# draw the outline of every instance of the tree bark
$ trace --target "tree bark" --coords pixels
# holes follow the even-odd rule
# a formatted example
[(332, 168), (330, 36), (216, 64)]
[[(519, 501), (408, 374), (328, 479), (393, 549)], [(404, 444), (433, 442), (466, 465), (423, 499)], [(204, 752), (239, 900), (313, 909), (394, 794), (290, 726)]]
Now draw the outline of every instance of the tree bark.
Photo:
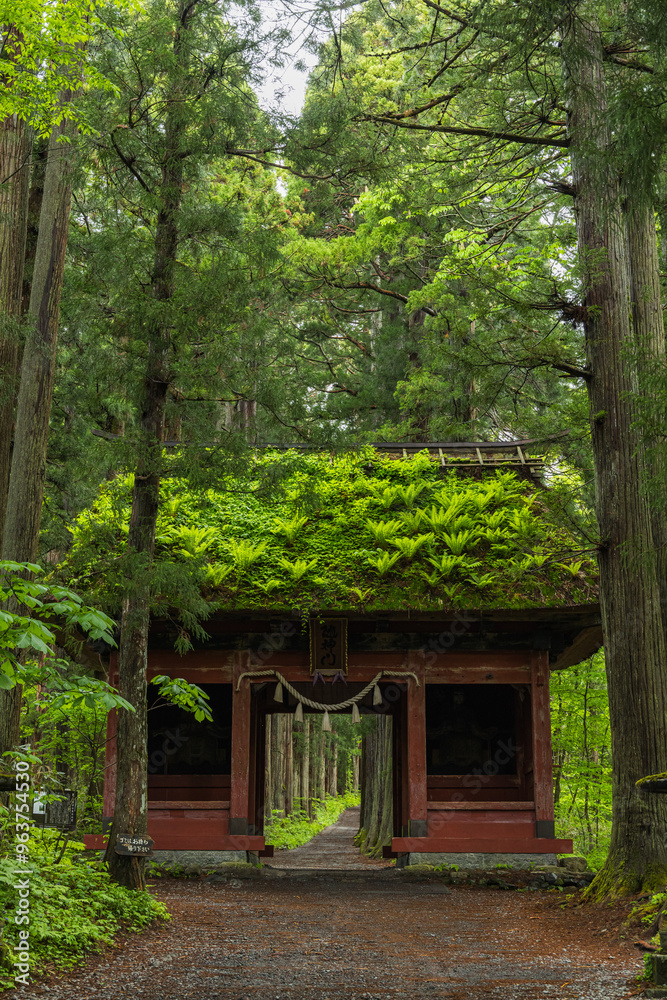
[(378, 715), (375, 720), (374, 728), (362, 737), (360, 768), (361, 802), (360, 817), (360, 830), (355, 840), (361, 851), (372, 856), (379, 856), (382, 852), (382, 847), (390, 843), (393, 829), (392, 737), (392, 716)]
[[(0, 531), (4, 528), (10, 472), (15, 407), (21, 356), (19, 323), (21, 311), (28, 205), (30, 139), (26, 124), (13, 114), (0, 124), (0, 393)], [(3, 25), (5, 31), (16, 36), (15, 29)], [(7, 85), (1, 73), (0, 84)]]
[(583, 5), (571, 20), (563, 40), (563, 54), (568, 91), (571, 146), (579, 253), (584, 272), (585, 337), (591, 377), (588, 384), (596, 489), (596, 512), (601, 540), (599, 551), (600, 591), (610, 706), (613, 764), (613, 814), (610, 855), (589, 890), (589, 897), (596, 899), (656, 890), (667, 878), (667, 849), (663, 841), (667, 822), (667, 804), (658, 796), (645, 796), (634, 787), (638, 778), (664, 769), (664, 751), (667, 744), (667, 689), (665, 674), (665, 647), (660, 608), (660, 594), (652, 557), (653, 541), (650, 511), (645, 494), (646, 470), (634, 424), (636, 416), (632, 398), (637, 389), (636, 368), (632, 363), (633, 332), (631, 324), (629, 246), (618, 179), (610, 163), (610, 139), (606, 123), (606, 101), (600, 33), (593, 19), (587, 20)]
[[(665, 332), (661, 298), (660, 273), (654, 205), (639, 202), (631, 189), (626, 196), (626, 210), (630, 267), (630, 294), (640, 397), (648, 396), (652, 391), (652, 376), (665, 366)], [(667, 644), (667, 522), (663, 505), (650, 502), (651, 520), (658, 584), (660, 591), (661, 615)], [(645, 458), (652, 477), (662, 486), (667, 480), (667, 457), (664, 443), (649, 434), (642, 442), (649, 452)]]
[(293, 745), (293, 723), (291, 714), (283, 714), (284, 726), (284, 747), (285, 769), (284, 804), (285, 815), (289, 815), (293, 812), (294, 796), (294, 768)]
[[(180, 116), (178, 82), (175, 82), (166, 116), (161, 180), (157, 194), (158, 207), (155, 234), (151, 295), (154, 305), (148, 312), (146, 327), (147, 350), (141, 407), (141, 417), (127, 553), (127, 594), (123, 606), (119, 655), (119, 693), (133, 705), (135, 712), (119, 711), (118, 731), (117, 780), (114, 816), (106, 853), (111, 877), (120, 884), (139, 889), (145, 888), (145, 861), (115, 854), (114, 847), (118, 833), (145, 836), (147, 831), (147, 658), (150, 617), (150, 584), (159, 502), (166, 402), (170, 386), (169, 366), (171, 349), (170, 325), (163, 305), (171, 300), (174, 290), (174, 274), (178, 245), (178, 227), (183, 179), (182, 122)], [(195, 10), (195, 4), (182, 4), (174, 37), (174, 54), (177, 67), (183, 69), (184, 52), (183, 33), (188, 29)]]
[(301, 766), (300, 789), (301, 802), (300, 804), (302, 811), (309, 813), (310, 786), (309, 780), (310, 770), (310, 732), (312, 723), (312, 719), (310, 715), (305, 715), (304, 718), (302, 740)]
[(49, 425), (54, 382), (57, 339), (71, 201), (74, 148), (69, 142), (58, 142), (61, 138), (72, 139), (72, 124), (67, 122), (55, 128), (51, 136), (45, 178), (28, 318), (29, 323), (22, 363), (16, 418), (16, 427), (2, 549), (3, 558), (32, 562), (37, 558), (44, 486)]
[[(62, 137), (72, 137), (71, 123), (64, 123), (54, 129), (50, 140), (28, 318), (28, 329), (23, 355), (16, 413), (16, 420), (1, 553), (3, 558), (23, 562), (33, 562), (37, 559), (45, 477), (48, 437), (54, 381), (59, 315), (69, 223), (74, 152), (70, 144), (57, 142)], [(0, 753), (12, 748), (19, 742), (22, 688), (18, 684), (13, 689), (0, 691)], [(17, 315), (21, 306), (25, 241), (25, 218), (22, 219), (24, 237), (20, 241), (21, 266), (17, 265), (13, 282)], [(13, 411), (13, 398), (4, 411), (5, 433), (10, 437)]]
[(317, 783), (319, 767), (318, 769), (317, 750), (320, 732), (316, 729), (318, 716), (311, 716), (310, 720), (308, 745), (309, 753), (309, 768), (308, 781), (309, 791), (307, 808), (309, 817), (312, 819), (314, 814), (314, 801), (318, 796), (318, 788)]
[(29, 314), (35, 258), (36, 254), (41, 210), (43, 199), (46, 168), (48, 156), (49, 138), (38, 138), (33, 141), (32, 147), (30, 171), (30, 180), (27, 210), (27, 217), (21, 310), (21, 316)]

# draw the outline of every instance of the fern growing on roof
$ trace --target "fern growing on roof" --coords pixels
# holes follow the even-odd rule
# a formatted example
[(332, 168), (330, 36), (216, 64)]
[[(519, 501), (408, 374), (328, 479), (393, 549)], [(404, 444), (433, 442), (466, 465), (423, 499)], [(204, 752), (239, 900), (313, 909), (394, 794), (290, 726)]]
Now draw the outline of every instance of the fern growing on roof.
[[(163, 478), (152, 600), (154, 610), (182, 608), (184, 596), (200, 589), (207, 601), (222, 609), (290, 610), (297, 606), (334, 611), (363, 605), (364, 611), (409, 609), (442, 611), (446, 607), (528, 607), (587, 603), (596, 599), (596, 566), (584, 550), (591, 544), (574, 538), (568, 520), (559, 521), (535, 487), (511, 472), (484, 471), (485, 479), (467, 479), (427, 458), (395, 459), (367, 450), (359, 456), (288, 455), (263, 452), (248, 464), (247, 476), (222, 478), (218, 489), (199, 489), (178, 478)], [(131, 477), (120, 477), (104, 484), (94, 505), (76, 520), (71, 550), (58, 572), (67, 583), (75, 579), (88, 598), (113, 614), (118, 610), (124, 585), (126, 535), (131, 505)]]

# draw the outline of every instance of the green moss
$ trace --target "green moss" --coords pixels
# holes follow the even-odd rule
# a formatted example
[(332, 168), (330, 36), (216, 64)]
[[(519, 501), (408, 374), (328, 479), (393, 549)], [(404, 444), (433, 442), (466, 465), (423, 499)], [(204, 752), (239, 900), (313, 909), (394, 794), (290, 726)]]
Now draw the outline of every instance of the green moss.
[(667, 866), (654, 864), (647, 866), (640, 856), (632, 863), (620, 859), (613, 851), (608, 856), (606, 861), (582, 895), (583, 900), (590, 903), (613, 902), (617, 900), (634, 896), (641, 892), (653, 894), (663, 890), (667, 881)]
[(641, 787), (647, 783), (652, 782), (658, 780), (667, 780), (667, 772), (661, 773), (647, 776), (640, 779), (635, 783), (637, 787)]
[[(444, 610), (468, 608), (568, 606), (596, 600), (596, 565), (577, 555), (577, 541), (549, 512), (542, 492), (510, 472), (497, 471), (478, 480), (446, 472), (426, 453), (400, 461), (368, 449), (360, 454), (340, 456), (261, 453), (245, 480), (223, 478), (216, 490), (191, 488), (185, 480), (163, 479), (153, 575), (156, 607), (182, 607), (185, 580), (218, 609), (327, 610)], [(72, 549), (61, 572), (109, 610), (117, 610), (125, 583), (123, 554), (127, 537), (133, 480), (130, 475), (105, 484), (94, 506), (77, 518)]]

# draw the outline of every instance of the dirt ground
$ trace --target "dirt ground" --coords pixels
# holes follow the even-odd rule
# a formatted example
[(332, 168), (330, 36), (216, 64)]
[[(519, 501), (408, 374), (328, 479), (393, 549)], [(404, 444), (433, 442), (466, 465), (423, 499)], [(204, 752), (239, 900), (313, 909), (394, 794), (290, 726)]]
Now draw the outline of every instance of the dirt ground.
[[(636, 988), (630, 984), (642, 967), (642, 957), (620, 926), (628, 908), (578, 909), (566, 892), (447, 886), (433, 880), (417, 881), (385, 864), (360, 859), (351, 844), (355, 817), (348, 814), (307, 847), (276, 854), (273, 865), (255, 878), (218, 880), (219, 876), (160, 880), (152, 891), (166, 903), (174, 918), (168, 925), (122, 940), (117, 950), (91, 960), (85, 969), (5, 995), (24, 999), (115, 1000), (134, 997), (156, 1000), (394, 1000), (530, 1000), (553, 998), (568, 1000), (614, 1000), (630, 996)], [(342, 867), (347, 851), (357, 867)], [(335, 868), (328, 852), (334, 844), (338, 853)]]

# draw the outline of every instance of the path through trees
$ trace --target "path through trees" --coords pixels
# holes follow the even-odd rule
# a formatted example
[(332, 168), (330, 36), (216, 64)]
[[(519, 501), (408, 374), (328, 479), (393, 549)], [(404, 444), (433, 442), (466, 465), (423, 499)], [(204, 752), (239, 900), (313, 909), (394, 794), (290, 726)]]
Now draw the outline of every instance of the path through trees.
[[(21, 1000), (32, 1000), (47, 995), (54, 1000), (113, 1000), (126, 995), (151, 1000), (173, 1000), (193, 996), (201, 1000), (400, 1000), (538, 1000), (555, 995), (566, 1000), (620, 1000), (631, 991), (626, 982), (641, 971), (641, 959), (620, 926), (630, 904), (602, 908), (566, 909), (567, 892), (516, 892), (442, 885), (438, 880), (420, 880), (372, 862), (379, 870), (282, 870), (267, 867), (247, 878), (235, 874), (160, 880), (152, 891), (166, 903), (173, 917), (170, 924), (126, 940), (117, 952), (95, 960), (82, 972), (48, 982), (48, 994), (42, 986), (20, 990)], [(339, 829), (349, 828), (348, 851), (354, 830), (344, 815)], [(325, 853), (327, 835), (319, 841)]]

